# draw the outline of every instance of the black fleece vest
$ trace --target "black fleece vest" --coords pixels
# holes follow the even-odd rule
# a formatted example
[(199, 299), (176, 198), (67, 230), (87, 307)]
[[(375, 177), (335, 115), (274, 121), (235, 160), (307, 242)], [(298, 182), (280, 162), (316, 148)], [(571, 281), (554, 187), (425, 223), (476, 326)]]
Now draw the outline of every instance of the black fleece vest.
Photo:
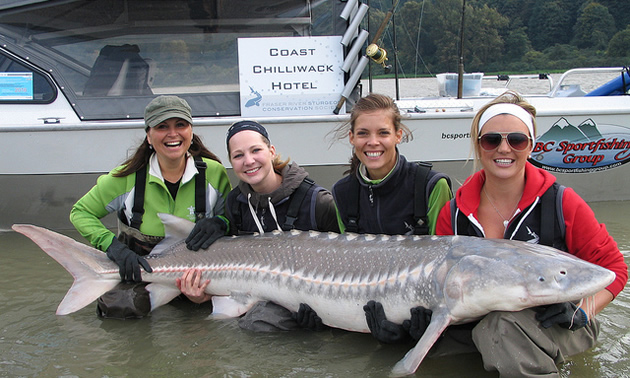
[[(316, 197), (318, 192), (325, 189), (316, 184), (307, 177), (303, 181), (299, 187), (289, 196), (283, 199), (277, 203), (273, 204), (276, 214), (278, 223), (284, 231), (292, 229), (305, 230), (318, 230), (315, 213)], [(228, 194), (227, 203), (228, 218), (233, 226), (235, 233), (251, 233), (259, 231), (250, 211), (246, 197), (237, 186)], [(269, 232), (277, 229), (276, 223), (269, 208), (266, 206), (255, 210), (265, 232)], [(293, 208), (292, 212), (289, 208)]]

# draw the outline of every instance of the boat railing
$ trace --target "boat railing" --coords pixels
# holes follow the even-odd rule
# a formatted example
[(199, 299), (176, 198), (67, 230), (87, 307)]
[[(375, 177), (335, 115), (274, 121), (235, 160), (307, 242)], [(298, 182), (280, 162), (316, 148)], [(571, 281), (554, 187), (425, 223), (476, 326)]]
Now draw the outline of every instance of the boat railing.
[[(500, 74), (496, 75), (484, 75), (483, 80), (487, 82), (491, 81), (500, 82), (505, 82), (503, 88), (508, 88), (516, 80), (543, 80), (547, 81), (549, 86), (548, 91), (540, 96), (549, 97), (568, 97), (583, 96), (588, 94), (584, 90), (588, 91), (590, 89), (582, 88), (586, 83), (583, 78), (576, 83), (570, 83), (581, 75), (586, 75), (609, 74), (622, 74), (626, 68), (622, 67), (596, 67), (592, 68), (576, 68), (568, 70), (561, 74), (559, 78), (555, 75), (557, 82), (554, 83), (553, 74), (545, 73), (533, 74), (511, 75)], [(589, 82), (586, 88), (594, 84)]]
[(513, 80), (547, 80), (549, 84), (549, 90), (551, 91), (554, 86), (553, 83), (553, 79), (550, 74), (544, 73), (539, 74), (531, 74), (509, 75), (505, 74), (491, 75), (484, 75), (483, 80), (490, 81), (490, 80), (499, 81), (504, 81), (505, 83), (504, 87), (507, 89)]
[(596, 67), (594, 68), (579, 68), (571, 69), (563, 73), (556, 84), (551, 90), (548, 96), (551, 97), (556, 97), (562, 90), (564, 84), (563, 83), (568, 76), (579, 74), (592, 74), (613, 73), (617, 73), (622, 74), (624, 67)]

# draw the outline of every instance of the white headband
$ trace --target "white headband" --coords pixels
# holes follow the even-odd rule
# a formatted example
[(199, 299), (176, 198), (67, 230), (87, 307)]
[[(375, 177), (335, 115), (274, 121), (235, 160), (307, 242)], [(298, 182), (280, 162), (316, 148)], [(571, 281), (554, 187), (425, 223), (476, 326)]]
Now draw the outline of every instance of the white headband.
[(528, 129), (533, 142), (535, 138), (533, 124), (533, 119), (530, 113), (521, 107), (515, 104), (509, 103), (500, 103), (491, 106), (483, 113), (480, 119), (479, 124), (478, 130), (480, 135), (483, 126), (492, 118), (498, 115), (503, 114), (507, 114), (512, 115), (520, 119), (528, 128)]

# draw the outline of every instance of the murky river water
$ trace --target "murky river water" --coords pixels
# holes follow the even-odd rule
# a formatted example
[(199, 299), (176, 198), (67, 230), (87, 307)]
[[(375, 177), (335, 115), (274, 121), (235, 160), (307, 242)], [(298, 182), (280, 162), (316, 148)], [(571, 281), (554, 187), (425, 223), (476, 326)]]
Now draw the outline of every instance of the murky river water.
[[(96, 317), (94, 304), (68, 316), (55, 316), (55, 310), (72, 282), (71, 276), (27, 238), (10, 231), (0, 235), (0, 376), (114, 377), (163, 376), (189, 376), (380, 377), (387, 376), (391, 368), (409, 349), (409, 345), (383, 346), (368, 335), (332, 330), (317, 333), (302, 331), (268, 334), (253, 333), (239, 329), (235, 320), (207, 320), (209, 307), (180, 302), (160, 307), (148, 318), (130, 321), (103, 320)], [(592, 350), (574, 357), (562, 367), (562, 376), (593, 377), (630, 376), (630, 323), (629, 319), (630, 293), (625, 291), (598, 316), (603, 324), (599, 344)], [(425, 360), (417, 373), (425, 377), (496, 376), (484, 372), (478, 354)], [(630, 226), (627, 221), (630, 202), (601, 202), (591, 204), (598, 218), (606, 225), (626, 257), (626, 262), (630, 262)], [(63, 232), (80, 240), (77, 233)]]

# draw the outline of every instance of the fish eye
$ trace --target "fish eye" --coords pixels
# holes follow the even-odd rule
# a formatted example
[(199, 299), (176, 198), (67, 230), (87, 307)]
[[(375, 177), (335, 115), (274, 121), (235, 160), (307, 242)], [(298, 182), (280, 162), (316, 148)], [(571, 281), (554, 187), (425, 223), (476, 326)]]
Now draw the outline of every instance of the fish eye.
[(545, 282), (545, 278), (542, 276), (538, 278), (539, 282)]
[(565, 275), (568, 273), (564, 270), (563, 270), (561, 271), (560, 272), (561, 275)]

